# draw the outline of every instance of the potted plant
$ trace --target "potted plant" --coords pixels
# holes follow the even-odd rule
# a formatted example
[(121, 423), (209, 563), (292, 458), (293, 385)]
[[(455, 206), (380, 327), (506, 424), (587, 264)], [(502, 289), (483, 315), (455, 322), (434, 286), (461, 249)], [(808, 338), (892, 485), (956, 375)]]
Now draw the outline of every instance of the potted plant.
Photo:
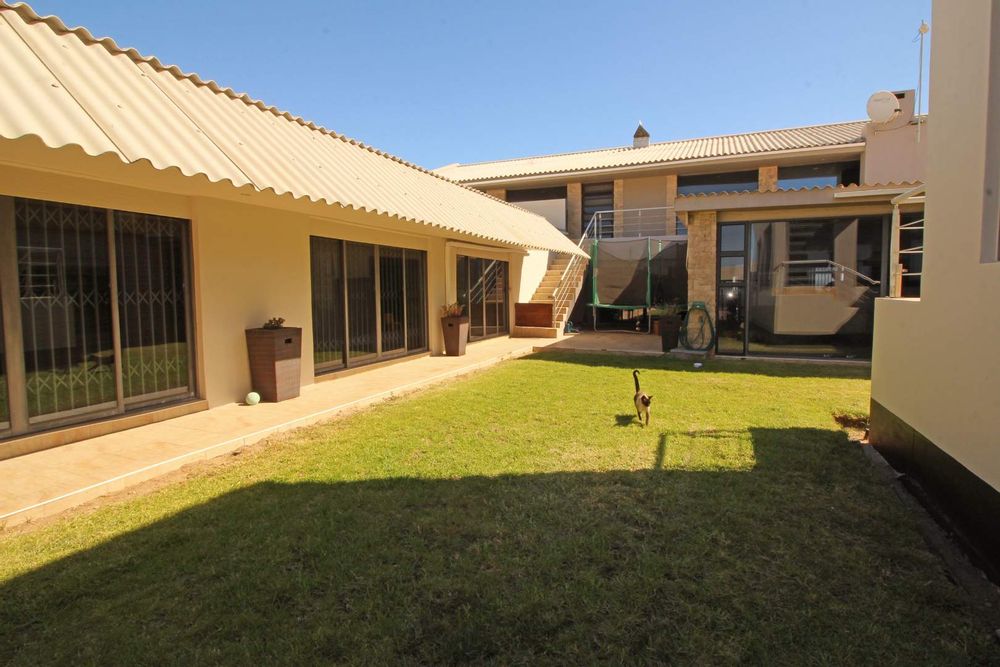
[(252, 388), (264, 401), (277, 402), (299, 396), (301, 373), (301, 328), (293, 327), (284, 327), (284, 318), (271, 318), (262, 327), (245, 330), (250, 367)]
[(463, 314), (463, 306), (457, 302), (441, 307), (441, 322), (444, 339), (446, 356), (464, 356), (469, 333), (469, 317)]

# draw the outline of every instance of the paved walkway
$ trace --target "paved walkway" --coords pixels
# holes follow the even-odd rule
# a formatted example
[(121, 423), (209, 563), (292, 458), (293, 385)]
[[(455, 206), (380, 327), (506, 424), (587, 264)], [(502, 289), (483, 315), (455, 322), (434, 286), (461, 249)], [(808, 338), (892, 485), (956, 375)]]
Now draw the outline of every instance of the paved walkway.
[(470, 344), (464, 357), (424, 356), (306, 386), (300, 397), (279, 403), (263, 403), (256, 406), (233, 404), (6, 460), (0, 461), (0, 527), (10, 527), (29, 520), (49, 516), (104, 495), (168, 473), (188, 463), (225, 454), (279, 432), (327, 420), (343, 412), (365, 406), (498, 363), (503, 360), (530, 354), (533, 350), (558, 342), (554, 339), (520, 338), (500, 338)]
[(585, 331), (580, 333), (569, 335), (557, 341), (553, 341), (549, 348), (594, 352), (600, 351), (635, 354), (662, 354), (660, 336), (643, 333), (619, 332), (599, 332)]

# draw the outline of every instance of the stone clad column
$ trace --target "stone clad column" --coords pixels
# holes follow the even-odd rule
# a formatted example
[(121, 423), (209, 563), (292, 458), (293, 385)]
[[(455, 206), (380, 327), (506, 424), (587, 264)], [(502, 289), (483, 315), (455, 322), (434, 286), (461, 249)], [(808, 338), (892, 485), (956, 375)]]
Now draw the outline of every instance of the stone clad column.
[(668, 174), (666, 177), (666, 189), (665, 206), (669, 207), (666, 212), (667, 216), (665, 228), (665, 233), (669, 235), (673, 235), (677, 233), (677, 216), (673, 208), (675, 204), (677, 193), (677, 174)]
[(688, 214), (688, 255), (687, 259), (688, 275), (688, 301), (705, 301), (715, 325), (716, 307), (716, 285), (717, 261), (716, 257), (717, 239), (717, 213), (713, 211), (695, 211)]
[(773, 192), (778, 190), (778, 167), (775, 165), (759, 166), (758, 175), (758, 188), (760, 192)]
[(582, 198), (582, 184), (578, 182), (567, 183), (566, 214), (566, 227), (569, 238), (573, 240), (579, 240), (583, 232), (583, 223), (582, 219), (583, 215)]

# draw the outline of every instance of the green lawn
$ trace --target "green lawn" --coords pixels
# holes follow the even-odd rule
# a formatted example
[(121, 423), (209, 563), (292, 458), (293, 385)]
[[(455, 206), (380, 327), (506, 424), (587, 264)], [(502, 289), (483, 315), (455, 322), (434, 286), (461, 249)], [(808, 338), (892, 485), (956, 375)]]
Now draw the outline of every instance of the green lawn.
[[(685, 362), (551, 353), (505, 363), (490, 371), (266, 444), (183, 482), (30, 532), (0, 536), (0, 662), (16, 664), (427, 664), (485, 662), (505, 664), (684, 663), (958, 664), (999, 659), (990, 632), (923, 542), (910, 515), (834, 421), (834, 415), (866, 412), (869, 388), (866, 370), (801, 365), (712, 362), (698, 372)], [(652, 426), (642, 429), (633, 419), (631, 364), (642, 364), (644, 388), (654, 395)]]

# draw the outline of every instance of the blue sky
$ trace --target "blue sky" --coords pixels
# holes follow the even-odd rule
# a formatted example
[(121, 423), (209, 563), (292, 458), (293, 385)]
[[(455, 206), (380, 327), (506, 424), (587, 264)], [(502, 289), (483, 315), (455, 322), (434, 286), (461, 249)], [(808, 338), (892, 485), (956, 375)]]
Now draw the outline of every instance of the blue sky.
[(453, 162), (468, 162), (626, 144), (640, 118), (657, 141), (864, 118), (866, 98), (875, 90), (917, 87), (918, 45), (912, 41), (922, 18), (930, 22), (930, 0), (777, 0), (761, 2), (664, 0), (657, 2), (407, 1), (201, 2), (186, 0), (158, 3), (119, 1), (39, 0), (31, 4), (40, 14), (52, 14), (183, 68), (430, 168)]

